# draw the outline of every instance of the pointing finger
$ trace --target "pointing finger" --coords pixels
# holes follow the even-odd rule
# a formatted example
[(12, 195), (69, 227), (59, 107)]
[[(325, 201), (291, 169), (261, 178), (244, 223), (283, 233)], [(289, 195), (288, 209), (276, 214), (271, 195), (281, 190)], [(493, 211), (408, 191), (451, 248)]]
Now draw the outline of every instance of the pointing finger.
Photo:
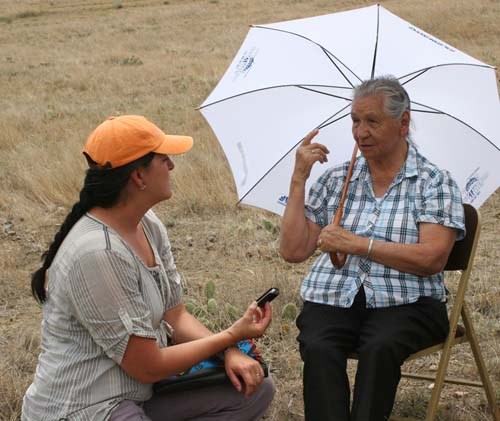
[(303, 140), (301, 144), (301, 145), (305, 146), (310, 144), (313, 138), (319, 133), (319, 129), (314, 129), (314, 130), (307, 134)]

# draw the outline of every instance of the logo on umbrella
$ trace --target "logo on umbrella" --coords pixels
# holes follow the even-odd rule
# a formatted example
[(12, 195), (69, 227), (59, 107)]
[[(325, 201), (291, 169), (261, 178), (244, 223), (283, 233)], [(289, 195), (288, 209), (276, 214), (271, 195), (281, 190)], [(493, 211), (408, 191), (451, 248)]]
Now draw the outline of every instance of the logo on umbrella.
[(467, 179), (465, 189), (463, 192), (463, 198), (465, 202), (469, 203), (473, 203), (476, 198), (480, 195), (482, 186), (484, 185), (484, 183), (488, 176), (488, 173), (479, 174), (479, 166)]
[(278, 198), (277, 203), (284, 206), (286, 206), (287, 205), (288, 197), (287, 195), (282, 195)]
[(421, 30), (415, 27), (409, 25), (409, 29), (426, 38), (438, 45), (443, 47), (452, 52), (455, 52), (455, 50), (446, 44), (437, 39), (433, 37)]
[(235, 79), (240, 75), (246, 76), (250, 70), (254, 63), (258, 50), (258, 49), (254, 47), (249, 50), (244, 52), (236, 66), (235, 75)]

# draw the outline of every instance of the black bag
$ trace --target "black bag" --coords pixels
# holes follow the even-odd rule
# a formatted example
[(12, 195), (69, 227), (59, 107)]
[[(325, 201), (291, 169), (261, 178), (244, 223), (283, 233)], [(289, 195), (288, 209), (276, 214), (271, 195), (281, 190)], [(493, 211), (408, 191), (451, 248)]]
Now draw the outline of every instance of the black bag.
[[(215, 385), (230, 381), (225, 371), (224, 364), (222, 360), (215, 356), (201, 362), (184, 373), (176, 376), (172, 376), (153, 384), (153, 390), (155, 394), (171, 393), (176, 392)], [(253, 340), (240, 341), (237, 345), (241, 352), (252, 357), (260, 363), (264, 372), (264, 377), (268, 377), (269, 373), (268, 367), (264, 362)]]

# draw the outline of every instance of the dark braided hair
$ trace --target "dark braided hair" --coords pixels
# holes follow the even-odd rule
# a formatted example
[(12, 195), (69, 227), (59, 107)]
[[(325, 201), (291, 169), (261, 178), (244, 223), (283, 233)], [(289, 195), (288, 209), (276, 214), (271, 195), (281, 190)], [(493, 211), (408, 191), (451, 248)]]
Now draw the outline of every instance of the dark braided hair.
[(37, 301), (41, 303), (46, 302), (45, 280), (46, 272), (52, 263), (58, 250), (66, 236), (78, 220), (89, 210), (97, 206), (105, 208), (109, 208), (118, 203), (121, 193), (127, 182), (133, 170), (141, 166), (146, 167), (149, 165), (155, 154), (150, 153), (126, 165), (111, 169), (109, 165), (100, 166), (93, 162), (88, 155), (85, 155), (89, 164), (89, 168), (86, 172), (84, 183), (79, 196), (79, 201), (75, 203), (56, 234), (48, 250), (43, 253), (42, 258), (43, 263), (41, 267), (32, 274), (31, 285), (32, 294)]

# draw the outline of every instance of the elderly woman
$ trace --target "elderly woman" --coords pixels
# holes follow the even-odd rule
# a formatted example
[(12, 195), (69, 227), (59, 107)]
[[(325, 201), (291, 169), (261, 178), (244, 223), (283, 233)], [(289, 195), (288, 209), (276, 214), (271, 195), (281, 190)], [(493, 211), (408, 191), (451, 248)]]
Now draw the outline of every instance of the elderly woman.
[[(264, 414), (274, 395), (273, 379), (264, 378), (261, 364), (232, 346), (242, 339), (262, 336), (271, 320), (271, 309), (269, 303), (261, 310), (254, 301), (243, 316), (226, 330), (213, 334), (187, 312), (182, 302), (182, 288), (165, 227), (151, 210), (152, 206), (172, 196), (171, 175), (174, 165), (170, 155), (187, 152), (192, 147), (192, 137), (165, 135), (157, 126), (140, 116), (122, 116), (105, 120), (90, 136), (83, 150), (89, 165), (79, 199), (65, 219), (44, 257), (43, 266), (33, 274), (32, 289), (35, 296), (43, 305), (41, 351), (34, 381), (24, 396), (22, 420), (113, 420), (256, 420)], [(153, 395), (153, 383), (182, 372), (208, 357), (225, 350), (225, 368), (231, 383), (171, 394)]]
[[(306, 420), (386, 420), (390, 415), (400, 377), (400, 366), (410, 354), (444, 339), (449, 331), (446, 307), (446, 293), (442, 271), (455, 241), (464, 236), (464, 219), (460, 191), (448, 173), (440, 169), (423, 157), (409, 140), (410, 101), (407, 93), (397, 80), (388, 77), (365, 81), (355, 89), (351, 112), (353, 137), (362, 154), (356, 160), (349, 186), (341, 227), (332, 225), (346, 177), (348, 163), (327, 170), (313, 185), (305, 202), (305, 183), (315, 162), (326, 163), (329, 151), (324, 145), (312, 142), (317, 130), (306, 137), (297, 151), (288, 202), (281, 226), (280, 254), (289, 262), (301, 262), (312, 256), (318, 247), (322, 251), (302, 283), (301, 294), (304, 304), (298, 319), (300, 353), (304, 363), (303, 382)], [(348, 355), (355, 351), (359, 356), (352, 407), (346, 365)], [(332, 266), (329, 252), (347, 254), (346, 264), (341, 268)]]

